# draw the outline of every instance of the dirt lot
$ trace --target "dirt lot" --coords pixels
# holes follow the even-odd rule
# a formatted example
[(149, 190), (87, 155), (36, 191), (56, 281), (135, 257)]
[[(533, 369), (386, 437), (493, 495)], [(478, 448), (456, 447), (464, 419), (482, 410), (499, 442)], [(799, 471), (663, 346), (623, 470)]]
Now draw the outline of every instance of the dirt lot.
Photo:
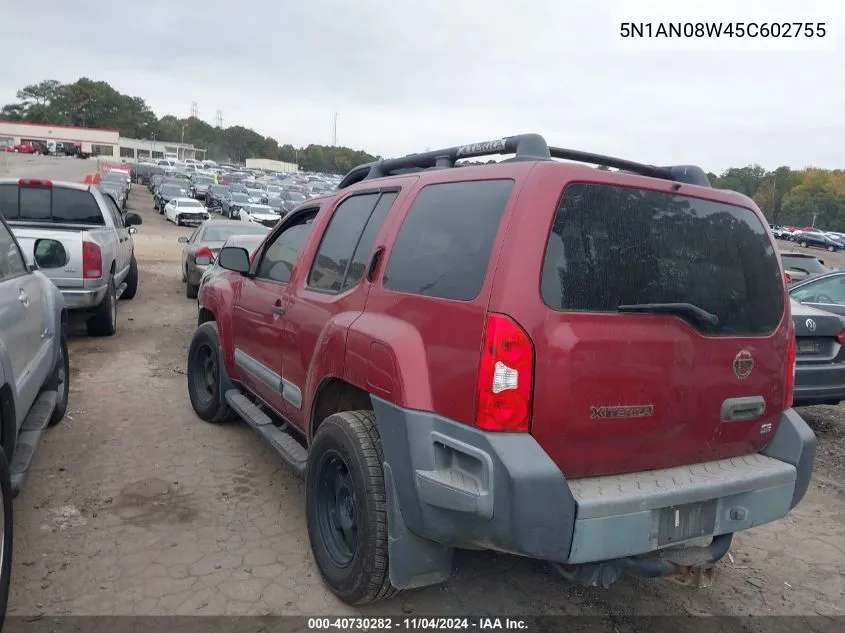
[[(23, 492), (16, 500), (14, 563), (10, 614), (337, 614), (354, 612), (325, 591), (311, 557), (305, 530), (303, 485), (243, 425), (206, 425), (193, 414), (186, 394), (185, 355), (195, 323), (196, 302), (186, 299), (179, 274), (180, 235), (188, 235), (152, 211), (151, 198), (143, 187), (135, 187), (129, 205), (145, 219), (135, 239), (142, 280), (135, 300), (119, 303), (119, 333), (110, 339), (93, 339), (78, 333), (71, 342), (72, 389), (68, 420), (46, 434)], [(713, 587), (695, 590), (662, 581), (623, 580), (608, 591), (572, 588), (546, 564), (493, 553), (464, 552), (457, 555), (454, 575), (448, 584), (408, 593), (365, 610), (369, 614), (562, 614), (609, 615), (623, 623), (631, 615), (717, 614), (736, 615), (845, 615), (845, 411), (839, 407), (819, 407), (800, 410), (820, 436), (817, 475), (803, 503), (785, 520), (738, 535)], [(73, 159), (10, 156), (0, 160), (0, 175), (78, 179), (95, 164)], [(786, 628), (786, 619), (768, 623), (766, 630)]]

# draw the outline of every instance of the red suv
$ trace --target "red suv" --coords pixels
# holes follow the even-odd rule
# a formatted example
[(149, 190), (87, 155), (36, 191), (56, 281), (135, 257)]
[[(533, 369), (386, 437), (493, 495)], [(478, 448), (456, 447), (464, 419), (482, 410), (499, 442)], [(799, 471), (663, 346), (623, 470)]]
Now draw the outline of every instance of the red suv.
[[(648, 577), (666, 576), (712, 565), (727, 553), (733, 533), (783, 517), (804, 497), (812, 471), (816, 437), (792, 407), (795, 348), (783, 272), (771, 232), (753, 200), (734, 192), (713, 190), (700, 167), (657, 167), (549, 146), (541, 136), (530, 134), (372, 163), (353, 169), (334, 192), (306, 201), (280, 221), (251, 258), (245, 249), (223, 248), (217, 263), (228, 271), (201, 289), (198, 327), (188, 351), (189, 397), (198, 416), (214, 423), (237, 415), (262, 436), (306, 481), (307, 521), (312, 550), (326, 584), (345, 602), (361, 604), (388, 597), (397, 589), (435, 584), (449, 577), (454, 548), (492, 549), (552, 561), (581, 583), (609, 585), (623, 572)], [(460, 166), (457, 160), (498, 154), (515, 156), (496, 164)]]

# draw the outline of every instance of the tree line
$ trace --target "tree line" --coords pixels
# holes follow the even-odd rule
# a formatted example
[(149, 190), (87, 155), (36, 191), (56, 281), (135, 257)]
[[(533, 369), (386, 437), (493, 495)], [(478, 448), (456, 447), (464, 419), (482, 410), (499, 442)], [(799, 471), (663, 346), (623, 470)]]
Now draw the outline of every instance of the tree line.
[(298, 148), (242, 126), (215, 127), (195, 117), (181, 118), (171, 115), (158, 117), (142, 98), (122, 94), (106, 82), (82, 78), (73, 83), (65, 84), (55, 80), (46, 80), (22, 88), (16, 95), (18, 102), (0, 107), (0, 119), (12, 121), (118, 129), (122, 137), (170, 142), (186, 142), (207, 150), (207, 157), (220, 162), (243, 162), (247, 158), (265, 158), (299, 164), (303, 170), (333, 173), (344, 173), (356, 166), (379, 158), (361, 150), (313, 144)]

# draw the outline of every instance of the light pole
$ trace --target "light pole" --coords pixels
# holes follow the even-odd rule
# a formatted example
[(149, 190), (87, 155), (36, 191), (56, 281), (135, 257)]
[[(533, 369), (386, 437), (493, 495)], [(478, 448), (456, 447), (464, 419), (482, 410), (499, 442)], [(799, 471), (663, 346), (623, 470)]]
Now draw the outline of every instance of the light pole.
[[(184, 140), (185, 128), (185, 124), (182, 124), (181, 133), (180, 150), (182, 155), (180, 158), (180, 160), (184, 158)], [(179, 155), (177, 151), (177, 156)]]

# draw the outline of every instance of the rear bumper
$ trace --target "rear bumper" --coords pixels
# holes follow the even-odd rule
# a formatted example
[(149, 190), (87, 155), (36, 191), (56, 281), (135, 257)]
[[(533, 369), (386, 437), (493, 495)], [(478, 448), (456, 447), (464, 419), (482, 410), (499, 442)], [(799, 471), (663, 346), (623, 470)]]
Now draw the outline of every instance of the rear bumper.
[[(639, 566), (623, 561), (694, 540), (729, 534), (782, 518), (803, 497), (810, 480), (815, 450), (815, 435), (792, 408), (784, 413), (773, 441), (761, 453), (726, 460), (639, 473), (568, 481), (538, 443), (529, 434), (487, 433), (430, 413), (404, 409), (372, 396), (384, 452), (384, 470), (390, 508), (391, 547), (398, 547), (404, 530), (421, 542), (432, 542), (449, 548), (492, 549), (565, 564), (614, 563), (630, 572)], [(666, 542), (664, 509), (711, 500), (712, 525), (693, 537)], [(426, 583), (408, 580), (414, 573), (392, 567), (407, 559), (406, 552), (391, 552), (391, 579), (407, 587)], [(429, 560), (438, 558), (427, 551)]]
[(211, 266), (202, 266), (194, 265), (193, 267), (189, 266), (187, 268), (187, 275), (189, 283), (198, 286), (203, 275)]
[(177, 222), (181, 223), (187, 226), (198, 226), (210, 218), (206, 212), (202, 214), (177, 214), (176, 217)]
[(808, 405), (845, 400), (845, 364), (834, 363), (824, 364), (801, 364), (799, 361), (796, 365), (796, 372), (794, 394), (794, 402), (795, 406)]
[(107, 291), (107, 285), (97, 289), (59, 289), (62, 295), (68, 310), (84, 310), (96, 308), (103, 300)]

